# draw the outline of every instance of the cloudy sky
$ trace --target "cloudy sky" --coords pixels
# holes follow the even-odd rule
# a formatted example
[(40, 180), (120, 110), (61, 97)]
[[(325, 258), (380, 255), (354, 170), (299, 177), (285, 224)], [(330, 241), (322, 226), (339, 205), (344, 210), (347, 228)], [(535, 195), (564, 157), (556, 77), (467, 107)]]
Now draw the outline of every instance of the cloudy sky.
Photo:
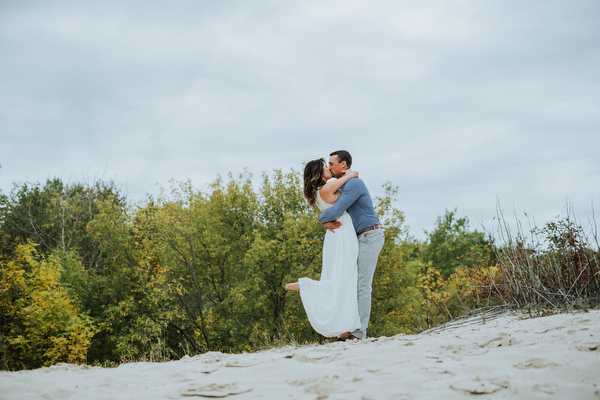
[(412, 236), (423, 238), (447, 208), (469, 218), (471, 229), (494, 229), (497, 199), (507, 214), (527, 215), (540, 225), (565, 213), (569, 203), (580, 220), (589, 221), (594, 206), (600, 211), (600, 7), (598, 0), (415, 1), (387, 0), (277, 1), (142, 1), (0, 1), (0, 190), (7, 195), (15, 182), (42, 182), (56, 176), (67, 182), (112, 180), (125, 190), (131, 201), (143, 200), (146, 193), (154, 194), (172, 180), (189, 180), (202, 190), (220, 174), (251, 172), (257, 181), (263, 172), (301, 170), (305, 162), (344, 147), (353, 154), (354, 164), (374, 196), (383, 194), (381, 187), (387, 181), (400, 188), (395, 206), (405, 212)]

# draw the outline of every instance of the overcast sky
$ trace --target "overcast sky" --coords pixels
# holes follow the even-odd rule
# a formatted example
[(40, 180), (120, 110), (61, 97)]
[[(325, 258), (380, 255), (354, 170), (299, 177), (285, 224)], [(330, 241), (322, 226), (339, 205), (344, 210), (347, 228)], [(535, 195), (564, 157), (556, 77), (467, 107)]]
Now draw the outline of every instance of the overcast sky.
[(507, 214), (528, 215), (539, 225), (566, 213), (567, 202), (584, 223), (592, 217), (593, 204), (600, 211), (600, 2), (596, 0), (410, 1), (200, 1), (1, 1), (0, 11), (0, 190), (7, 195), (15, 182), (42, 182), (57, 176), (67, 182), (114, 180), (134, 202), (169, 185), (169, 180), (189, 180), (202, 191), (221, 174), (251, 172), (256, 179), (276, 169), (301, 171), (305, 162), (343, 148), (353, 153), (354, 165), (374, 196), (383, 195), (382, 185), (388, 181), (400, 188), (395, 206), (405, 212), (411, 235), (422, 239), (447, 208), (469, 218), (471, 229), (493, 229), (497, 198)]

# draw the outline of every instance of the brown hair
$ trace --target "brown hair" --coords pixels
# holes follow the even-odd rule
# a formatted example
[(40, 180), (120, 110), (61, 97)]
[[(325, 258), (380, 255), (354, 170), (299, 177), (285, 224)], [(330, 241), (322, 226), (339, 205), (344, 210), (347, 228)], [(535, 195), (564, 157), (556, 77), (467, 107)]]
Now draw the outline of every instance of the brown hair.
[(346, 161), (346, 164), (347, 168), (350, 168), (352, 164), (352, 158), (349, 152), (345, 150), (339, 150), (331, 153), (330, 156), (337, 156), (339, 163)]
[(324, 158), (314, 160), (310, 161), (306, 164), (304, 171), (304, 194), (308, 201), (311, 207), (315, 207), (315, 203), (318, 190), (324, 185), (323, 176), (323, 166), (325, 162)]

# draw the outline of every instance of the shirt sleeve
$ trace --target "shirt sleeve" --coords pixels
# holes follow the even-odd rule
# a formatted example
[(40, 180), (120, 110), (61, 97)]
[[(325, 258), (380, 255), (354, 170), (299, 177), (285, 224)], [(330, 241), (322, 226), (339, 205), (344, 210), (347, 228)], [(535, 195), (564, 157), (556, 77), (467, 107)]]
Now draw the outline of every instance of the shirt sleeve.
[(334, 205), (318, 216), (318, 220), (323, 223), (333, 221), (340, 217), (361, 195), (364, 184), (359, 178), (352, 178), (344, 185), (340, 196)]

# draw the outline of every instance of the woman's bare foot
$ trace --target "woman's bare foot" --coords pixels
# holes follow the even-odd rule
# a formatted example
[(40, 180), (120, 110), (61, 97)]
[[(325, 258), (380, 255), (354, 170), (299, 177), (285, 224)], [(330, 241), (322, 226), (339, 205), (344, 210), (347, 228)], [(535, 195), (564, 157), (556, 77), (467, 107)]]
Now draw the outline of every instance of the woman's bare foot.
[(339, 337), (341, 341), (345, 341), (352, 335), (351, 332), (347, 331), (349, 332), (342, 333)]
[(297, 291), (301, 290), (299, 288), (299, 283), (297, 282), (293, 282), (295, 283), (289, 283), (285, 285), (285, 290), (287, 291), (292, 290)]

